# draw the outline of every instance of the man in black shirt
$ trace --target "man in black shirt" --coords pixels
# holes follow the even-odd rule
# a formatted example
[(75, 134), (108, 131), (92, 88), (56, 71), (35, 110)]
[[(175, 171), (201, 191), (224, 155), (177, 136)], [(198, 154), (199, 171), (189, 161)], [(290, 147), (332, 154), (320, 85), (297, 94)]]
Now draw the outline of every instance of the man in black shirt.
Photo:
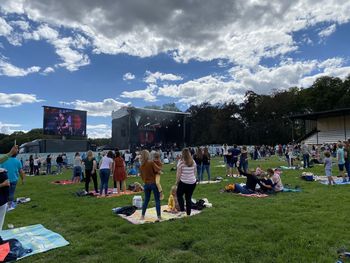
[(238, 193), (247, 194), (251, 194), (255, 193), (255, 189), (257, 184), (259, 184), (260, 181), (257, 176), (253, 173), (246, 173), (244, 172), (240, 169), (238, 169), (240, 174), (246, 177), (247, 177), (246, 184), (245, 186), (241, 186), (240, 184), (235, 184), (235, 188), (234, 192)]

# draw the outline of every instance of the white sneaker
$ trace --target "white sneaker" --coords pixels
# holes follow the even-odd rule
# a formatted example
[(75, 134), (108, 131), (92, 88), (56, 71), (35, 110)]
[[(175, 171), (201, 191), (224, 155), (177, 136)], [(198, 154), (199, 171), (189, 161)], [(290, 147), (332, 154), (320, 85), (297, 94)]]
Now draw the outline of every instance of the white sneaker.
[(114, 188), (113, 190), (113, 194), (117, 194), (118, 193), (117, 188)]

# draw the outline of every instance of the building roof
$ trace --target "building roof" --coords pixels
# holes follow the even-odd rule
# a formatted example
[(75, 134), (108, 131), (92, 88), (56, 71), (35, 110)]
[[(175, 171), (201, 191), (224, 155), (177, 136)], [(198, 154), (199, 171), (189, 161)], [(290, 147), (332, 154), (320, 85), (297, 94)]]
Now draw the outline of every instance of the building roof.
[(343, 109), (338, 109), (325, 111), (315, 112), (302, 114), (294, 115), (289, 118), (293, 119), (297, 119), (312, 120), (316, 120), (320, 118), (333, 117), (339, 116), (350, 115), (350, 108), (341, 108)]
[(130, 106), (125, 106), (127, 107), (123, 107), (117, 110), (112, 112), (112, 118), (115, 119), (120, 118), (127, 115), (131, 112), (135, 112), (152, 113), (162, 113), (167, 114), (184, 115), (189, 116), (190, 114), (191, 113), (183, 112), (170, 111), (164, 110), (154, 109), (142, 108)]

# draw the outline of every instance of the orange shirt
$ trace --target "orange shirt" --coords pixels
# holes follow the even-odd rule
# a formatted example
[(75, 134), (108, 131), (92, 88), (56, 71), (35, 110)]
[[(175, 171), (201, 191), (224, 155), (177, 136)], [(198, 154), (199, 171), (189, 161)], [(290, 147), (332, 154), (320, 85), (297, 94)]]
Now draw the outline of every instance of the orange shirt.
[(155, 175), (159, 173), (160, 172), (160, 168), (152, 161), (147, 161), (147, 162), (140, 166), (140, 174), (142, 179), (145, 184), (150, 184), (155, 183)]

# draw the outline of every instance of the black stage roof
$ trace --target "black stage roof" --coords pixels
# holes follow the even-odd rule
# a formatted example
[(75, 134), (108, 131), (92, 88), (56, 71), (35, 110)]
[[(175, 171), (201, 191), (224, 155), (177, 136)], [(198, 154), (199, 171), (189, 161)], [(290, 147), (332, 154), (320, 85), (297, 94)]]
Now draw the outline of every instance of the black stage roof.
[(341, 108), (343, 109), (339, 109), (324, 111), (316, 112), (301, 114), (291, 116), (290, 119), (297, 119), (312, 120), (316, 120), (320, 118), (331, 117), (339, 116), (350, 115), (350, 108)]

